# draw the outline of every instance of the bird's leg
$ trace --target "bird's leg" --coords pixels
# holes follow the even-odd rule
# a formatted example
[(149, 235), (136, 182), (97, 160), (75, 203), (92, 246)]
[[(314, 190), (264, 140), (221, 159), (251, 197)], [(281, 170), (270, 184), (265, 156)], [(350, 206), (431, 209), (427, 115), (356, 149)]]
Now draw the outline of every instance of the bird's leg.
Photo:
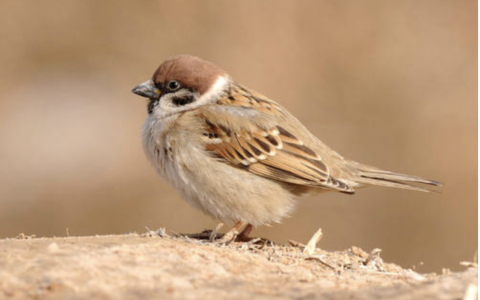
[(231, 242), (235, 240), (239, 234), (239, 231), (240, 229), (245, 223), (241, 221), (238, 221), (234, 226), (219, 239), (214, 242), (219, 243), (227, 243)]
[(243, 229), (241, 233), (237, 235), (236, 240), (239, 241), (243, 242), (247, 242), (253, 239), (249, 237), (249, 236), (253, 228), (254, 227), (250, 224), (246, 224), (248, 225)]

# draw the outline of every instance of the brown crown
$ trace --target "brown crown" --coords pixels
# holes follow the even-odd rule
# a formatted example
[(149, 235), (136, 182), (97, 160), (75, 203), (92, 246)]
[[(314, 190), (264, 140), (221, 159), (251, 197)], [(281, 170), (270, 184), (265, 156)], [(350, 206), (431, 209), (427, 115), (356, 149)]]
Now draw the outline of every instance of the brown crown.
[(168, 81), (175, 80), (179, 82), (182, 86), (193, 89), (201, 95), (205, 93), (215, 81), (219, 75), (227, 76), (227, 73), (218, 67), (211, 63), (194, 56), (188, 55), (179, 55), (170, 58), (162, 63), (153, 75), (153, 80), (155, 84), (167, 83)]

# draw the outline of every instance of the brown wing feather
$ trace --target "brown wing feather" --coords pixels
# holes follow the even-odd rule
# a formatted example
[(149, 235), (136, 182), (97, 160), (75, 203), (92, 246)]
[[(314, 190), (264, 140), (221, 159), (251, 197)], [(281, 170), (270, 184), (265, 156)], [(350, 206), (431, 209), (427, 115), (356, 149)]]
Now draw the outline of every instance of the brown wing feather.
[[(245, 169), (260, 176), (294, 184), (312, 186), (338, 190), (344, 192), (353, 192), (352, 188), (345, 183), (331, 176), (328, 167), (321, 159), (320, 155), (308, 147), (293, 134), (282, 127), (264, 122), (265, 113), (259, 112), (256, 107), (254, 111), (259, 114), (248, 122), (244, 122), (245, 115), (251, 112), (253, 106), (261, 105), (267, 112), (279, 108), (277, 104), (265, 98), (259, 98), (258, 93), (254, 96), (248, 94), (245, 88), (236, 87), (231, 90), (228, 95), (219, 102), (224, 109), (207, 107), (200, 109), (200, 117), (204, 119), (206, 124), (204, 133), (206, 149), (214, 153), (231, 164)], [(232, 107), (240, 110), (237, 114), (232, 113)]]

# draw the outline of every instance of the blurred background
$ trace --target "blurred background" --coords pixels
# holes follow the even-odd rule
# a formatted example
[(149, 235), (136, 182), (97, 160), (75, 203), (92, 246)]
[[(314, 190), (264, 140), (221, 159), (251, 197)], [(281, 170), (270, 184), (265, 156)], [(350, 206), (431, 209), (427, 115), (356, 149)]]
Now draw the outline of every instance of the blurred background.
[(146, 116), (146, 100), (131, 93), (133, 87), (149, 78), (160, 63), (170, 56), (183, 53), (197, 55), (222, 67), (239, 82), (280, 102), (326, 143), (346, 157), (386, 169), (444, 181), (445, 185), (440, 195), (375, 187), (359, 191), (353, 196), (331, 193), (302, 199), (295, 213), (281, 224), (259, 228), (252, 234), (285, 243), (290, 239), (305, 243), (320, 226), (325, 234), (318, 246), (327, 250), (343, 250), (355, 244), (365, 249), (382, 248), (384, 259), (423, 272), (463, 269), (458, 262), (475, 260), (477, 248), (477, 1), (454, 1), (333, 1), (92, 1), (0, 1), (0, 238), (13, 237), (20, 233), (50, 236), (83, 235), (123, 233), (163, 227), (176, 232), (198, 232), (215, 226), (217, 222), (188, 206), (175, 191), (158, 179), (144, 156), (141, 144), (142, 124)]

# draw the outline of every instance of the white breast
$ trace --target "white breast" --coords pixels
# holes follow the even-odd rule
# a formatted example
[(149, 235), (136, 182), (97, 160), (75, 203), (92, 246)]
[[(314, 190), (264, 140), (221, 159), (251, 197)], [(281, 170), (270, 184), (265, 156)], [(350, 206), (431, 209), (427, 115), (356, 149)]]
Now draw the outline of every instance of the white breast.
[[(191, 181), (185, 173), (185, 162), (184, 151), (190, 152), (195, 145), (182, 140), (185, 139), (184, 133), (179, 133), (176, 127), (177, 116), (175, 115), (162, 120), (159, 120), (151, 116), (147, 118), (144, 124), (143, 137), (143, 143), (145, 154), (160, 177), (165, 181), (180, 191), (189, 204), (197, 208), (202, 208), (200, 204), (196, 201), (196, 197), (188, 196), (196, 193), (195, 188)], [(185, 193), (186, 188), (189, 192)]]
[(161, 178), (171, 184), (175, 185), (174, 182), (179, 178), (175, 178), (178, 171), (178, 165), (175, 160), (174, 153), (174, 149), (171, 143), (176, 144), (171, 133), (173, 125), (174, 127), (176, 116), (171, 116), (163, 120), (159, 120), (149, 115), (144, 124), (143, 137), (143, 144), (145, 153), (148, 158)]

